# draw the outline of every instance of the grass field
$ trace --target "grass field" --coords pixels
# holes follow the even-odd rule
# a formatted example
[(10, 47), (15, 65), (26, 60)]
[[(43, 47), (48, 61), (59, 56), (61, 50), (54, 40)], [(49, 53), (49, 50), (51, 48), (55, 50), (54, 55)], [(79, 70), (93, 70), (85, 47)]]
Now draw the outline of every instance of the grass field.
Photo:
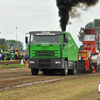
[(21, 68), (26, 67), (26, 64), (13, 64), (11, 65), (0, 65), (0, 69), (11, 68)]
[(14, 89), (7, 90), (3, 90), (0, 94), (0, 100), (97, 100), (95, 99), (100, 98), (100, 93), (98, 93), (98, 86), (97, 84), (100, 80), (100, 76), (93, 76), (91, 77), (74, 79), (68, 80), (70, 81), (66, 80), (60, 81), (48, 83), (36, 84), (26, 87)]

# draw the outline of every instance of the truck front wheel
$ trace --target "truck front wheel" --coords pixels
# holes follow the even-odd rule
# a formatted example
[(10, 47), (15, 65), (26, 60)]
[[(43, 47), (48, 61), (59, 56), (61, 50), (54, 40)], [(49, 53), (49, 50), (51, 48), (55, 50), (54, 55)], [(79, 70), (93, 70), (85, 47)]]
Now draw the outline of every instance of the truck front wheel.
[(31, 71), (32, 75), (37, 75), (39, 70), (37, 69), (32, 69), (31, 67)]
[(61, 74), (66, 76), (68, 73), (68, 62), (66, 60), (64, 63), (64, 69), (61, 70)]

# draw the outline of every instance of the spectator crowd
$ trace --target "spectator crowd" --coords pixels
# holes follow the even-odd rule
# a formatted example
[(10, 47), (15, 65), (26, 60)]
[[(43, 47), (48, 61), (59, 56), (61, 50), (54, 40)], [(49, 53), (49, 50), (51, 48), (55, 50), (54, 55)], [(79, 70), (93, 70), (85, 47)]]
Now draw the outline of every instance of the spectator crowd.
[(27, 61), (29, 58), (29, 53), (26, 53), (24, 57), (23, 54), (21, 56), (20, 53), (14, 55), (14, 57), (11, 57), (11, 54), (9, 54), (10, 56), (8, 59), (7, 55), (3, 54), (5, 53), (0, 53), (0, 62), (2, 60), (3, 62), (6, 58), (6, 60), (12, 60), (10, 59), (14, 60), (18, 60), (25, 59)]

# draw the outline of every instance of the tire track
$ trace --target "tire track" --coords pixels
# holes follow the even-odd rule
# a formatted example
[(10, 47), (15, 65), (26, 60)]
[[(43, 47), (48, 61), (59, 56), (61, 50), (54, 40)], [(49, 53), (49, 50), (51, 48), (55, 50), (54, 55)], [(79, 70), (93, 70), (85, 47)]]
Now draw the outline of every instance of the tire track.
[[(39, 81), (29, 82), (24, 84), (20, 84), (8, 87), (4, 87), (0, 88), (0, 90), (5, 90), (13, 88), (20, 88), (26, 86), (37, 84), (42, 83), (47, 83), (59, 81), (64, 80), (68, 80), (66, 81), (73, 79), (82, 78), (95, 76), (99, 76), (100, 74), (100, 73), (94, 73), (90, 74), (85, 74), (73, 75), (69, 75), (65, 77), (64, 75), (63, 78), (50, 79), (49, 81), (48, 79), (46, 80)], [(43, 75), (43, 77), (44, 77), (44, 76)], [(51, 77), (52, 77), (52, 76), (51, 75)]]

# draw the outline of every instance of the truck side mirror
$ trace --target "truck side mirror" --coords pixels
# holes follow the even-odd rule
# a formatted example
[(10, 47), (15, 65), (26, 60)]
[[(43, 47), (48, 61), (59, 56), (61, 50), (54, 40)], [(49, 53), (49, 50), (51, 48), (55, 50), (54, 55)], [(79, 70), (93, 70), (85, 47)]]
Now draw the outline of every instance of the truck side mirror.
[(68, 38), (65, 38), (65, 42), (68, 43)]
[(25, 37), (25, 42), (27, 45), (28, 41), (28, 37)]

